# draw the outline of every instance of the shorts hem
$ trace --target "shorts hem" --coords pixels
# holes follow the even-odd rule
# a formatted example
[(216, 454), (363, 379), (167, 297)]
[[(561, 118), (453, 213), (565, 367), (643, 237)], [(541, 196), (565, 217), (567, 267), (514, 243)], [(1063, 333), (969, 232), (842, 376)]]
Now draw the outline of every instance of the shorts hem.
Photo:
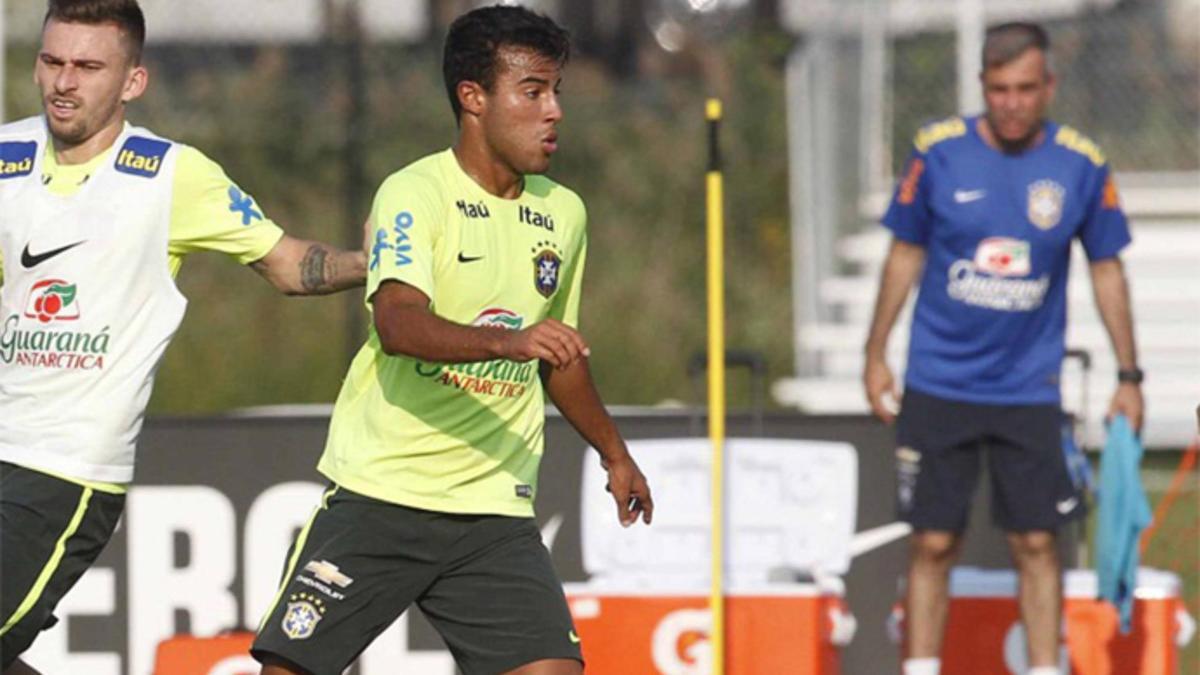
[(299, 668), (303, 671), (303, 675), (320, 675), (320, 671), (311, 668), (291, 657), (269, 648), (253, 646), (249, 650), (250, 656), (264, 666), (268, 665), (268, 660), (275, 660), (281, 662), (290, 668), (295, 667)]
[(527, 653), (521, 656), (517, 656), (507, 660), (499, 660), (489, 664), (487, 670), (471, 670), (463, 669), (464, 675), (479, 675), (508, 672), (537, 661), (553, 659), (567, 659), (574, 660), (586, 667), (584, 660), (580, 654), (576, 653), (568, 654), (540, 653), (533, 655)]
[(930, 520), (923, 520), (910, 517), (901, 516), (897, 519), (910, 525), (914, 531), (932, 531), (947, 532), (959, 535), (965, 534), (967, 528), (967, 523), (961, 523), (950, 525), (943, 522), (938, 522)]

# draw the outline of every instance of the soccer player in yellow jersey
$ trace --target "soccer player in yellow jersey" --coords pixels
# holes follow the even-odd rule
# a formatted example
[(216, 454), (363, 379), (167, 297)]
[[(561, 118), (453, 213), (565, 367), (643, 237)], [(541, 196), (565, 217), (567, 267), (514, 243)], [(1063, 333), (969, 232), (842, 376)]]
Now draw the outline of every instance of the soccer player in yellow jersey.
[(149, 77), (140, 60), (146, 26), (136, 0), (51, 0), (33, 76), (42, 96), (44, 115), (0, 126), (0, 669), (6, 675), (36, 672), (19, 658), (43, 628), (54, 623), (54, 606), (94, 561), (111, 536), (124, 505), (126, 487), (133, 477), (136, 442), (157, 366), (184, 313), (186, 302), (172, 281), (185, 255), (199, 250), (219, 250), (252, 267), (285, 294), (317, 294), (363, 285), (366, 255), (289, 237), (216, 164), (195, 150), (125, 123), (125, 106), (143, 94)]
[(454, 147), (417, 161), (388, 178), (377, 193), (370, 220), (374, 227), (366, 293), (374, 317), (369, 339), (352, 364), (336, 405), (326, 448), (318, 468), (333, 484), (289, 552), (280, 589), (251, 651), (264, 664), (263, 675), (340, 674), (371, 641), (414, 601), (441, 633), (463, 673), (581, 674), (582, 654), (561, 587), (532, 517), (539, 460), (543, 450), (544, 393), (601, 455), (621, 523), (650, 522), (653, 506), (648, 485), (596, 393), (588, 368), (588, 346), (576, 329), (586, 244), (584, 206), (575, 193), (543, 176), (557, 147), (557, 125), (563, 116), (557, 92), (568, 53), (567, 34), (549, 19), (519, 7), (494, 6), (463, 14), (449, 29), (444, 52), (444, 79), (460, 131)]

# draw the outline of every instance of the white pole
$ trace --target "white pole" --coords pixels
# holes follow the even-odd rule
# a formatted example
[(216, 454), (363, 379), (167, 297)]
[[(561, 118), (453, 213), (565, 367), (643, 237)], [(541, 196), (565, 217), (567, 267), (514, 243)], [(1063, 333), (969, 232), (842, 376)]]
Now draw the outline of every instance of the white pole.
[(880, 190), (886, 190), (890, 181), (890, 156), (885, 128), (887, 111), (887, 104), (890, 94), (886, 76), (886, 32), (887, 0), (873, 0), (872, 6), (864, 7), (861, 17), (860, 38), (859, 144), (860, 148), (859, 185), (859, 195), (871, 195)]
[(6, 67), (5, 62), (6, 40), (5, 15), (5, 4), (4, 0), (0, 0), (0, 123), (5, 122), (5, 108), (6, 80), (5, 75)]
[(985, 30), (985, 16), (983, 0), (958, 0), (956, 13), (957, 45), (958, 107), (960, 114), (970, 114), (980, 110), (982, 102), (982, 88), (979, 81), (980, 61)]
[(815, 160), (813, 124), (812, 56), (810, 46), (793, 48), (788, 58), (785, 71), (789, 162), (789, 192), (791, 235), (794, 373), (798, 376), (815, 374), (815, 364), (801, 337), (805, 327), (817, 322), (819, 274), (814, 264), (816, 245), (813, 175)]

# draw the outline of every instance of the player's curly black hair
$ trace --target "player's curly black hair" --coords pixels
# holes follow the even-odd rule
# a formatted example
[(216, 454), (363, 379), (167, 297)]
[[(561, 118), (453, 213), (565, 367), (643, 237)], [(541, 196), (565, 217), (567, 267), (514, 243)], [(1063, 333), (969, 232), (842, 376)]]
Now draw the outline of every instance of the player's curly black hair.
[(109, 23), (116, 24), (125, 40), (132, 63), (139, 65), (145, 40), (146, 29), (144, 16), (137, 0), (48, 0), (44, 24), (53, 19), (65, 23), (79, 23), (93, 25)]
[(443, 76), (450, 103), (456, 119), (461, 115), (461, 106), (456, 93), (457, 85), (464, 81), (476, 82), (489, 92), (494, 84), (498, 64), (497, 55), (501, 47), (527, 48), (562, 65), (568, 61), (570, 49), (568, 32), (551, 19), (522, 7), (495, 5), (474, 10), (457, 18), (448, 30), (443, 53)]

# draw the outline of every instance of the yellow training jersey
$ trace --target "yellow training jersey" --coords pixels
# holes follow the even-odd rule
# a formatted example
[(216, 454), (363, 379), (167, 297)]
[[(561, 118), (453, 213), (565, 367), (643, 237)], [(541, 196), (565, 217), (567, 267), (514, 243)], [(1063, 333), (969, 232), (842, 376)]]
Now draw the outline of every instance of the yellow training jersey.
[[(532, 516), (538, 467), (543, 448), (544, 402), (537, 360), (521, 363), (504, 360), (455, 364), (426, 363), (410, 357), (385, 355), (372, 325), (367, 342), (354, 359), (335, 406), (327, 446), (317, 469), (341, 486), (374, 498), (411, 507), (442, 512)], [(542, 176), (527, 176), (521, 197), (509, 200), (490, 195), (462, 171), (452, 150), (423, 158), (389, 177), (377, 192), (371, 217), (375, 230), (366, 288), (367, 301), (387, 281), (400, 281), (419, 289), (430, 298), (432, 312), (458, 324), (522, 329), (549, 317), (576, 326), (586, 247), (584, 204), (574, 192)]]

